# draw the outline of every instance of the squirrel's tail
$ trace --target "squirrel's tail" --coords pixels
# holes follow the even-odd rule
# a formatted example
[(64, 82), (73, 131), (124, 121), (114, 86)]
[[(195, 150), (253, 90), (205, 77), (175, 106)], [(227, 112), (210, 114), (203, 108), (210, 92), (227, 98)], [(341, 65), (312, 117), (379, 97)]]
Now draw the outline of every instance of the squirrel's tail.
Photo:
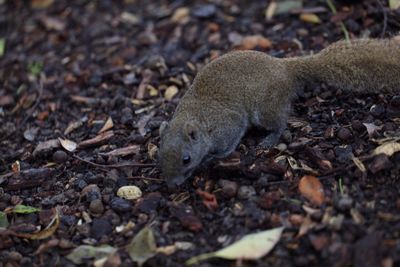
[(400, 92), (400, 40), (396, 38), (383, 40), (373, 39), (361, 39), (353, 41), (349, 43), (342, 41), (332, 44), (320, 52), (314, 55), (300, 58), (297, 60), (288, 60), (288, 65), (289, 71), (295, 72), (295, 76), (303, 82), (323, 82), (341, 89), (359, 92), (372, 92), (395, 93)]

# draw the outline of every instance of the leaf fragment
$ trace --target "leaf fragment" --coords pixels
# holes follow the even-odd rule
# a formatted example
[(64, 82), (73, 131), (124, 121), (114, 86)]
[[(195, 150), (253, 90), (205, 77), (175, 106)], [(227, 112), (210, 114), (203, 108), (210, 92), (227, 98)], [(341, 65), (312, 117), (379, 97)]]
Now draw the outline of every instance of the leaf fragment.
[(5, 38), (0, 38), (0, 57), (2, 57), (4, 55), (5, 51), (6, 42)]
[(30, 206), (19, 204), (20, 205), (16, 205), (13, 209), (12, 207), (12, 211), (13, 213), (22, 214), (27, 214), (34, 213), (40, 211), (40, 210), (41, 209)]
[(298, 186), (299, 190), (302, 195), (313, 203), (319, 206), (323, 204), (324, 200), (324, 192), (323, 187), (321, 183), (315, 176), (307, 175), (302, 177), (300, 181)]
[(166, 90), (164, 94), (164, 98), (168, 101), (171, 101), (174, 97), (179, 91), (178, 87), (174, 85), (170, 85), (172, 86), (169, 86)]
[(374, 155), (383, 154), (387, 155), (389, 157), (396, 153), (400, 151), (400, 143), (394, 142), (388, 142), (390, 143), (385, 143), (381, 145), (376, 148), (375, 149), (373, 153)]
[(156, 254), (156, 245), (154, 235), (150, 227), (146, 226), (132, 239), (132, 241), (127, 247), (128, 253), (132, 260), (138, 264), (138, 266), (142, 266), (145, 262)]
[(61, 145), (64, 149), (70, 152), (71, 152), (75, 151), (78, 145), (74, 141), (67, 139), (58, 138)]
[(67, 255), (67, 259), (71, 261), (75, 264), (81, 264), (85, 263), (89, 259), (96, 259), (94, 260), (106, 259), (117, 251), (117, 249), (113, 247), (108, 245), (104, 245), (97, 247), (96, 247), (89, 245), (82, 245), (77, 247), (71, 252), (71, 253)]
[(104, 132), (113, 128), (114, 124), (113, 125), (113, 121), (111, 117), (112, 116), (109, 116), (103, 127), (100, 129), (98, 133), (99, 133), (99, 134)]
[(300, 20), (304, 21), (304, 22), (316, 24), (320, 24), (321, 22), (320, 18), (315, 14), (311, 13), (304, 13), (300, 15)]

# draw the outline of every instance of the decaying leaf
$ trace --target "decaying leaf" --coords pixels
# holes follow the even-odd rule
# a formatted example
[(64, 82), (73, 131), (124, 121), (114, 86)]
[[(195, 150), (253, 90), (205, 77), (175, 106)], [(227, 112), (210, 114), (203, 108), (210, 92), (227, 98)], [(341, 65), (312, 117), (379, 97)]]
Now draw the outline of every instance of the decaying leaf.
[(68, 135), (68, 134), (82, 126), (88, 119), (88, 117), (86, 116), (81, 117), (78, 121), (70, 122), (64, 132), (64, 135)]
[(60, 147), (60, 141), (57, 139), (53, 139), (42, 142), (40, 142), (36, 147), (32, 153), (34, 157), (42, 153), (44, 153), (52, 150), (52, 149)]
[(67, 255), (67, 259), (71, 261), (75, 264), (81, 264), (85, 263), (90, 259), (98, 260), (102, 259), (106, 259), (117, 251), (117, 249), (113, 247), (108, 245), (104, 245), (97, 247), (96, 247), (89, 245), (82, 245), (77, 247), (71, 252), (71, 253)]
[(209, 253), (203, 254), (193, 257), (186, 262), (186, 265), (192, 265), (197, 264), (201, 261), (214, 257), (218, 257), (226, 259), (236, 259), (255, 260), (260, 258), (264, 256), (272, 250), (272, 249), (280, 239), (282, 233), (284, 228), (282, 227), (276, 228), (244, 236), (243, 238), (227, 247), (217, 251)]
[(113, 121), (111, 117), (108, 117), (108, 118), (104, 125), (99, 131), (98, 133), (102, 133), (113, 128), (114, 124), (113, 125)]
[(164, 95), (165, 100), (170, 101), (174, 98), (174, 97), (179, 91), (177, 86), (173, 85), (172, 85), (168, 87), (165, 92)]
[(146, 226), (133, 238), (133, 239), (129, 245), (127, 246), (127, 250), (131, 259), (135, 262), (141, 267), (145, 262), (156, 254), (156, 245), (154, 235), (150, 227)]
[(79, 147), (85, 147), (97, 144), (105, 141), (109, 139), (114, 136), (114, 132), (111, 130), (102, 133), (93, 138), (89, 139), (83, 141), (78, 144)]
[(389, 157), (396, 153), (400, 151), (400, 143), (394, 142), (388, 142), (390, 143), (385, 143), (379, 146), (375, 149), (373, 153), (374, 155), (383, 154), (387, 155)]
[(58, 138), (61, 145), (64, 149), (70, 152), (71, 152), (75, 151), (78, 145), (73, 141), (66, 139)]
[(300, 15), (300, 20), (304, 21), (305, 22), (316, 24), (320, 24), (321, 22), (320, 18), (315, 14), (309, 13), (305, 13)]
[(302, 195), (313, 203), (317, 205), (322, 205), (324, 201), (324, 192), (323, 187), (320, 181), (314, 176), (307, 175), (302, 177), (299, 183), (299, 190)]
[(297, 237), (298, 238), (306, 234), (309, 230), (313, 229), (316, 225), (316, 223), (312, 221), (311, 217), (308, 213), (307, 215), (303, 221), (300, 227)]
[(363, 123), (363, 124), (366, 128), (369, 136), (372, 137), (375, 132), (382, 129), (383, 127), (383, 125), (379, 126), (374, 125), (376, 124), (370, 123)]
[(38, 240), (45, 239), (51, 236), (52, 236), (59, 226), (60, 222), (60, 218), (59, 213), (57, 209), (55, 209), (55, 215), (51, 221), (45, 229), (31, 234), (23, 233), (14, 233), (14, 235), (18, 237), (25, 238), (33, 240)]
[(126, 147), (120, 148), (107, 152), (101, 152), (98, 154), (105, 156), (124, 156), (132, 154), (138, 154), (140, 147), (139, 145), (132, 145)]
[(356, 157), (354, 156), (352, 156), (352, 160), (355, 165), (357, 166), (360, 171), (365, 172), (366, 172), (366, 168), (362, 161)]
[(147, 147), (148, 151), (149, 158), (152, 160), (155, 160), (157, 156), (158, 148), (157, 146), (151, 143), (149, 143)]
[(131, 185), (132, 186), (123, 186), (118, 189), (117, 194), (119, 197), (131, 200), (134, 200), (139, 198), (142, 196), (142, 192), (139, 187)]

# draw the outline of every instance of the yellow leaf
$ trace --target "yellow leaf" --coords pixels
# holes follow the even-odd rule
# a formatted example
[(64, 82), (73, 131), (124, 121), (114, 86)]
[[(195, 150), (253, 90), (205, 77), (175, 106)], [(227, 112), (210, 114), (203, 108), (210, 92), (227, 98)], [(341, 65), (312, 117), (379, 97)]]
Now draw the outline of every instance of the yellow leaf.
[(280, 239), (282, 233), (284, 228), (282, 227), (272, 229), (244, 236), (243, 238), (227, 247), (217, 251), (209, 253), (203, 254), (193, 257), (186, 262), (186, 265), (190, 265), (197, 264), (201, 261), (210, 258), (214, 257), (218, 257), (226, 259), (240, 259), (255, 260), (260, 258), (264, 256), (272, 250), (272, 249)]
[(321, 22), (320, 18), (315, 14), (311, 13), (305, 13), (300, 15), (300, 20), (304, 21), (305, 22), (317, 24), (320, 24)]
[(172, 85), (167, 88), (165, 92), (164, 97), (167, 101), (171, 101), (178, 92), (179, 91), (177, 86)]
[(379, 146), (374, 150), (373, 154), (376, 155), (380, 154), (384, 154), (390, 157), (391, 156), (395, 153), (400, 151), (400, 143), (395, 142), (391, 142), (389, 143), (385, 143)]

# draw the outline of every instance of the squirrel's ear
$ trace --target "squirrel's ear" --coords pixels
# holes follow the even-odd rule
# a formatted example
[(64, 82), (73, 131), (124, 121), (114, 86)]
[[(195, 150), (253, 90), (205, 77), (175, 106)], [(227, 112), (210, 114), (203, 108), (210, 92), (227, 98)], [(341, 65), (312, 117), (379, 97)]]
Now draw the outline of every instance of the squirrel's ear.
[(160, 126), (159, 129), (159, 135), (161, 136), (165, 130), (168, 126), (169, 125), (167, 121), (163, 121)]
[(185, 135), (189, 140), (193, 140), (194, 141), (198, 139), (198, 135), (199, 133), (198, 128), (196, 124), (192, 122), (186, 122), (184, 125), (183, 131)]

